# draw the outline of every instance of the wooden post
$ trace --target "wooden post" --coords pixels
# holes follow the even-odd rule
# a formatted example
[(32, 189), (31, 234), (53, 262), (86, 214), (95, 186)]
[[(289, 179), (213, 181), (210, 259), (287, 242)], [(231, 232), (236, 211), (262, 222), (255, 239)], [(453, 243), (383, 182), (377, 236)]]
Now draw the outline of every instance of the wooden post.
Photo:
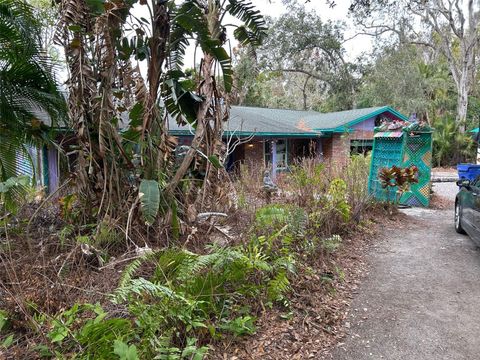
[(272, 140), (271, 143), (271, 150), (272, 168), (272, 180), (274, 181), (276, 180), (277, 170), (277, 157), (276, 144), (276, 140)]

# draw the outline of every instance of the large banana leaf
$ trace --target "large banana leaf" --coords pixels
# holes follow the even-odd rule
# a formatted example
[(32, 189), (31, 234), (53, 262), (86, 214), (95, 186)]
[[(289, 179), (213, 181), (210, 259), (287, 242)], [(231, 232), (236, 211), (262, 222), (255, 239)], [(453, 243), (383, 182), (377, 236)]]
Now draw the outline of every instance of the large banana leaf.
[(159, 210), (160, 200), (160, 191), (158, 182), (154, 180), (145, 180), (145, 179), (141, 181), (139, 189), (139, 197), (141, 205), (141, 209), (144, 220), (147, 225), (152, 225), (155, 220)]
[(264, 19), (259, 10), (255, 10), (255, 6), (250, 1), (242, 0), (229, 0), (229, 4), (227, 5), (226, 9), (231, 15), (240, 19), (245, 24), (239, 27), (234, 33), (235, 37), (243, 44), (260, 45), (263, 39), (266, 35), (267, 27)]

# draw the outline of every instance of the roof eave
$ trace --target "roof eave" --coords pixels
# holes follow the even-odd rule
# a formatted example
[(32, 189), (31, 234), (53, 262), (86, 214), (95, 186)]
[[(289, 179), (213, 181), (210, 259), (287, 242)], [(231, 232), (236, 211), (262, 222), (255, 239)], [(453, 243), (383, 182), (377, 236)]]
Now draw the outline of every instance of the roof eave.
[(351, 121), (344, 125), (342, 126), (345, 127), (350, 127), (368, 119), (378, 115), (384, 112), (389, 112), (404, 121), (408, 121), (408, 117), (400, 113), (392, 108), (388, 106), (384, 106), (377, 110), (361, 117)]
[(394, 115), (405, 121), (409, 120), (406, 116), (400, 113), (392, 108), (388, 106), (384, 106), (372, 112), (344, 124), (335, 128), (327, 129), (315, 129), (313, 130), (325, 132), (340, 133), (351, 132), (350, 127), (355, 125), (368, 119), (378, 115), (384, 112), (389, 112)]
[[(224, 131), (223, 137), (233, 136), (244, 137), (248, 137), (253, 135), (255, 137), (273, 137), (284, 138), (318, 138), (326, 135), (323, 132), (319, 131), (312, 132), (298, 133), (276, 132), (257, 132), (235, 131), (232, 132), (228, 131)], [(180, 130), (170, 130), (168, 134), (175, 136), (194, 136), (190, 131)]]

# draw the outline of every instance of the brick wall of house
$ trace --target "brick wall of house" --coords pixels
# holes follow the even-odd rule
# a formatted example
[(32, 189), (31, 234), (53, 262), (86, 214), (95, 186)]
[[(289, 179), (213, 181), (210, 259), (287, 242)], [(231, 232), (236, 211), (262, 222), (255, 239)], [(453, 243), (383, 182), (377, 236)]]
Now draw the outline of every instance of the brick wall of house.
[(332, 134), (332, 144), (331, 148), (332, 150), (330, 159), (331, 163), (340, 166), (345, 166), (347, 163), (350, 156), (350, 136), (346, 134)]
[(257, 167), (259, 166), (263, 167), (265, 166), (264, 159), (264, 144), (262, 140), (253, 140), (247, 144), (244, 144), (244, 155), (245, 163), (253, 165)]
[(331, 161), (332, 155), (332, 138), (323, 138), (321, 139), (322, 143), (323, 159), (325, 163), (327, 163)]
[(373, 140), (374, 134), (373, 128), (372, 130), (355, 130), (351, 133), (350, 134), (350, 139), (361, 140)]

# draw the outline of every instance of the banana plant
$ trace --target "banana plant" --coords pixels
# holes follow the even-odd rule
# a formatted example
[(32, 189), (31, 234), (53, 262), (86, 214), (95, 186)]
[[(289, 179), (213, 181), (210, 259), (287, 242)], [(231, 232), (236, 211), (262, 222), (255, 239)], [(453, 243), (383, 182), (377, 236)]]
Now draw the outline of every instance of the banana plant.
[[(78, 198), (85, 208), (86, 218), (130, 218), (142, 214), (146, 223), (151, 224), (158, 215), (157, 190), (161, 193), (162, 203), (180, 202), (177, 209), (182, 209), (187, 198), (178, 189), (194, 158), (211, 173), (218, 171), (222, 121), (227, 113), (220, 100), (231, 90), (233, 73), (223, 17), (228, 13), (240, 19), (242, 23), (233, 33), (241, 43), (259, 43), (266, 31), (264, 20), (249, 0), (185, 0), (181, 2), (170, 0), (58, 0), (60, 17), (56, 41), (66, 49), (66, 62), (69, 68), (69, 111), (78, 145), (75, 175)], [(175, 118), (179, 123), (190, 122), (196, 130), (191, 148), (179, 166), (175, 166), (174, 155), (175, 141), (167, 134), (166, 123), (167, 116)], [(184, 70), (184, 58), (187, 47), (193, 38), (203, 54), (200, 69), (195, 69), (193, 79)], [(134, 5), (142, 6), (147, 18), (139, 17), (132, 9)], [(148, 66), (143, 75), (138, 65), (141, 60)], [(137, 205), (141, 207), (141, 212), (130, 210)], [(203, 185), (206, 181), (199, 179), (195, 184)], [(221, 77), (223, 86), (216, 85)]]
[[(243, 23), (235, 29), (234, 35), (239, 42), (244, 45), (249, 44), (256, 45), (260, 44), (266, 34), (266, 26), (263, 18), (250, 1), (240, 0), (230, 0), (222, 2), (211, 0), (188, 0), (183, 2), (178, 9), (172, 29), (171, 48), (171, 71), (166, 74), (168, 79), (165, 83), (171, 90), (165, 98), (167, 108), (171, 114), (181, 121), (187, 121), (193, 125), (195, 132), (191, 147), (187, 153), (166, 190), (173, 191), (185, 175), (199, 150), (210, 160), (205, 166), (206, 178), (218, 171), (218, 160), (220, 156), (222, 130), (223, 122), (229, 116), (223, 103), (227, 97), (226, 93), (231, 91), (233, 80), (233, 74), (231, 58), (225, 47), (227, 43), (226, 27), (223, 22), (226, 13), (238, 19)], [(180, 99), (192, 99), (176, 92), (179, 82), (179, 78), (183, 75), (180, 70), (183, 65), (183, 58), (190, 36), (195, 38), (203, 53), (199, 72), (199, 85), (195, 94), (202, 100), (191, 105), (195, 108), (195, 116), (182, 118), (184, 106)], [(217, 86), (214, 70), (219, 67), (222, 71), (223, 83), (223, 89)]]

